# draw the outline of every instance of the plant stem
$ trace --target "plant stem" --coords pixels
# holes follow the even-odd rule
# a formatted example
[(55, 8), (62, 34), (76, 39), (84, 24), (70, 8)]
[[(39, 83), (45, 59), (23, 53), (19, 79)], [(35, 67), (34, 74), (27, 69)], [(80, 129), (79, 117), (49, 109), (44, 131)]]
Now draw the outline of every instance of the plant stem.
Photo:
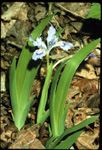
[(47, 69), (48, 71), (49, 63), (49, 53), (46, 53), (46, 57), (47, 63)]
[(60, 63), (65, 60), (68, 59), (69, 59), (74, 55), (69, 55), (71, 56), (68, 56), (60, 60), (56, 63), (53, 65), (53, 69)]

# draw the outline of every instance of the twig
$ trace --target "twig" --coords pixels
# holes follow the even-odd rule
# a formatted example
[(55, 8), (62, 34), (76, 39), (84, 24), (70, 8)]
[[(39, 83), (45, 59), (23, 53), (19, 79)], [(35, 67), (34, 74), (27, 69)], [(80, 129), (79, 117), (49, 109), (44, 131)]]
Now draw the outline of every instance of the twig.
[(54, 4), (60, 7), (71, 14), (72, 15), (78, 17), (82, 19), (84, 19), (84, 17), (80, 16), (74, 12), (71, 11), (67, 9), (58, 3), (56, 3)]

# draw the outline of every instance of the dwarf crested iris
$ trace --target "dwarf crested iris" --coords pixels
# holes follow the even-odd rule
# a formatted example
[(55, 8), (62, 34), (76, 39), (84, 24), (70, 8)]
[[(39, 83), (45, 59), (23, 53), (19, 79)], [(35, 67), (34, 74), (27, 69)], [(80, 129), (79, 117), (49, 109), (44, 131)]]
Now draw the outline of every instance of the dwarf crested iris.
[(95, 57), (93, 58), (97, 59), (97, 56), (93, 53), (91, 53), (83, 60), (86, 61), (91, 57)]
[(58, 37), (55, 36), (56, 31), (54, 27), (52, 26), (51, 26), (48, 31), (47, 42), (47, 47), (46, 45), (42, 40), (40, 36), (39, 38), (37, 37), (36, 41), (33, 40), (32, 35), (31, 33), (30, 41), (32, 41), (34, 46), (36, 46), (40, 49), (37, 49), (33, 54), (32, 59), (36, 61), (38, 59), (42, 59), (43, 56), (48, 55), (49, 55), (49, 51), (50, 52), (52, 48), (60, 46), (62, 49), (67, 51), (68, 50), (73, 47), (73, 44), (72, 43), (68, 43), (63, 41), (58, 41)]

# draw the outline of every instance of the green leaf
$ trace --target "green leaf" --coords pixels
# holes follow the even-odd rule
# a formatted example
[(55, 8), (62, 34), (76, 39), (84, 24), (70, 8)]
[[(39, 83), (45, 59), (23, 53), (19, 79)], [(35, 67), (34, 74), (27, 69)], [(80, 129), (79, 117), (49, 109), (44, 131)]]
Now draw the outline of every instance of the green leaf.
[[(24, 107), (26, 105), (29, 98), (32, 86), (33, 82), (34, 79), (37, 73), (40, 66), (40, 64), (39, 62), (37, 66), (34, 65), (34, 68), (32, 73), (31, 70), (27, 70), (26, 73), (25, 79), (22, 87), (22, 92), (20, 98), (20, 104), (21, 108), (24, 104)], [(32, 74), (32, 79), (31, 77)]]
[[(98, 39), (90, 43), (77, 52), (69, 61), (64, 70), (61, 76), (57, 89), (55, 97), (55, 99), (53, 111), (54, 116), (53, 120), (55, 121), (55, 127), (56, 135), (57, 135), (61, 134), (60, 129), (60, 123), (64, 113), (64, 109), (65, 103), (67, 97), (68, 89), (72, 80), (74, 74), (80, 64), (85, 58), (97, 45), (100, 41), (100, 39)], [(64, 127), (64, 124), (63, 125)]]
[(72, 135), (62, 142), (57, 146), (53, 149), (69, 149), (75, 142), (80, 135), (83, 131), (83, 130), (79, 131), (78, 131)]
[(40, 126), (42, 126), (45, 121), (49, 116), (50, 112), (49, 113), (49, 108), (42, 116), (40, 119)]
[[(53, 140), (54, 141), (56, 138), (58, 138), (58, 136), (52, 136), (47, 142), (45, 148), (48, 149)], [(67, 107), (65, 108), (65, 111), (64, 111), (64, 117), (62, 118), (62, 123), (61, 124), (62, 124), (62, 128), (63, 128), (63, 123), (65, 123), (66, 115), (68, 111), (68, 108), (69, 108), (69, 103), (67, 104)], [(58, 72), (56, 72), (56, 75), (54, 77), (56, 78), (53, 80), (52, 80), (57, 82), (56, 80), (58, 80), (58, 75), (60, 74), (58, 72), (60, 72), (61, 67), (62, 68), (63, 64), (60, 65), (60, 67), (59, 67), (59, 71), (57, 70)], [(52, 114), (52, 111), (50, 110), (50, 117), (52, 116), (53, 117), (53, 115), (51, 115)], [(53, 130), (55, 124), (52, 124), (52, 130)], [(53, 85), (55, 83), (56, 86), (56, 83), (55, 82), (53, 82)], [(64, 129), (61, 129), (62, 131), (64, 131)], [(52, 122), (53, 122), (53, 118), (52, 118)], [(53, 89), (53, 86), (52, 86), (52, 89)], [(55, 99), (52, 99), (50, 101)], [(55, 80), (55, 79), (57, 79)], [(56, 76), (57, 76), (57, 77)], [(53, 106), (52, 107), (53, 107)]]
[(72, 133), (77, 131), (78, 130), (79, 130), (83, 128), (89, 124), (95, 121), (98, 117), (99, 116), (95, 116), (90, 118), (89, 118), (83, 121), (77, 125), (73, 126), (74, 127), (69, 128), (62, 133), (63, 134), (58, 137), (58, 138), (53, 144), (50, 148), (51, 149), (53, 149), (65, 136)]
[[(53, 79), (51, 88), (50, 97), (50, 114), (51, 126), (53, 134), (57, 133), (56, 132), (56, 130), (55, 126), (56, 126), (55, 122), (54, 118), (55, 120), (54, 114), (55, 116), (54, 111), (54, 107), (55, 103), (54, 105), (55, 101), (55, 94), (58, 80), (58, 78), (60, 74), (60, 72), (62, 68), (65, 63), (64, 61), (59, 67), (56, 72)], [(57, 108), (57, 107), (56, 106), (56, 108)]]
[(63, 133), (64, 132), (64, 128), (66, 116), (68, 111), (69, 105), (69, 104), (68, 102), (66, 109), (65, 107), (64, 113), (61, 120), (60, 125), (59, 129), (60, 127), (60, 133)]
[(68, 26), (67, 26), (63, 28), (58, 31), (57, 31), (55, 35), (58, 37)]
[(101, 19), (101, 7), (100, 3), (93, 3), (91, 9), (91, 10), (88, 15), (85, 19), (91, 18), (96, 19), (102, 20)]
[[(30, 51), (30, 47), (28, 47), (32, 45), (29, 44), (30, 42), (28, 37), (28, 40), (26, 42), (22, 51), (18, 62), (16, 74), (17, 74), (16, 79), (17, 83), (17, 87), (19, 100), (20, 100), (20, 98), (22, 91), (23, 85), (25, 81), (25, 79), (28, 73), (28, 75), (29, 79), (33, 81), (31, 82), (29, 82), (29, 87), (30, 86), (29, 88), (33, 87), (32, 86), (34, 78), (33, 75), (35, 71), (35, 67), (33, 67), (34, 64), (37, 68), (37, 64), (38, 66), (40, 62), (39, 61), (35, 62), (35, 65), (31, 60), (33, 52)], [(36, 40), (37, 37), (40, 36), (41, 33), (50, 20), (56, 13), (52, 14), (51, 16), (49, 16), (40, 23), (35, 29), (32, 33), (33, 35), (33, 40)], [(31, 83), (32, 83), (31, 86), (30, 83)], [(31, 36), (30, 34), (29, 38), (30, 36)]]
[(17, 93), (16, 80), (16, 58), (14, 57), (11, 67), (10, 74), (10, 92), (11, 102), (13, 111), (14, 121), (16, 117), (17, 116), (19, 111), (18, 104), (19, 103), (18, 100)]
[(42, 92), (40, 101), (38, 109), (37, 118), (37, 123), (43, 124), (41, 122), (44, 110), (45, 110), (46, 102), (47, 102), (48, 90), (51, 78), (53, 69), (53, 63), (51, 63), (47, 71), (47, 73), (45, 81)]
[(57, 138), (58, 138), (58, 136), (54, 136), (50, 138), (47, 142), (45, 146), (46, 149), (49, 149), (50, 144)]
[(32, 96), (30, 100), (25, 104), (27, 105), (23, 105), (21, 109), (22, 109), (20, 116), (17, 116), (20, 118), (16, 120), (15, 123), (18, 128), (19, 131), (23, 126), (25, 122), (29, 109), (31, 104), (34, 99), (35, 95), (33, 96)]

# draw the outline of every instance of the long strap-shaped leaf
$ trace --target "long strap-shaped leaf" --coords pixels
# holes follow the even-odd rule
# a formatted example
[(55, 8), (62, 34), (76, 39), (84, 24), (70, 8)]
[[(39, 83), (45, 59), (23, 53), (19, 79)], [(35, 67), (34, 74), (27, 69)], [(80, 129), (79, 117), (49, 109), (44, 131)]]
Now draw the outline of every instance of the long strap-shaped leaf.
[[(29, 97), (34, 78), (40, 66), (41, 62), (37, 61), (35, 62), (31, 60), (32, 54), (34, 52), (31, 52), (30, 47), (30, 46), (34, 46), (33, 45), (31, 41), (29, 41), (29, 37), (25, 44), (20, 56), (17, 66), (17, 70), (16, 67), (16, 59), (13, 60), (13, 63), (11, 68), (10, 77), (10, 90), (11, 100), (13, 111), (14, 119), (16, 127), (20, 130), (24, 124), (28, 109), (29, 108), (31, 103), (33, 99), (32, 99), (28, 102)], [(50, 16), (49, 16), (38, 25), (32, 33), (33, 34), (33, 38), (35, 41), (38, 35), (39, 37), (41, 33), (49, 21), (56, 13), (55, 13)]]
[(83, 121), (77, 125), (73, 126), (74, 127), (69, 128), (63, 132), (64, 133), (57, 138), (57, 139), (49, 149), (54, 149), (57, 144), (67, 135), (75, 132), (78, 130), (82, 129), (83, 128), (89, 124), (95, 121), (98, 117), (99, 116), (95, 116), (90, 118), (89, 118)]
[(62, 134), (60, 130), (60, 123), (64, 113), (64, 108), (67, 95), (68, 91), (68, 89), (72, 80), (74, 74), (76, 70), (80, 64), (84, 59), (97, 45), (100, 41), (100, 39), (98, 39), (90, 43), (80, 50), (70, 59), (63, 72), (60, 79), (56, 93), (54, 105), (54, 113), (55, 127), (56, 135), (60, 135)]
[[(59, 139), (58, 136), (55, 135), (51, 137), (47, 142), (45, 148), (48, 149), (49, 148), (51, 143), (54, 141), (56, 140), (54, 139)], [(67, 114), (69, 106), (69, 104), (68, 102), (66, 109), (65, 107), (64, 116), (62, 120), (62, 124), (65, 123), (66, 114)], [(53, 129), (54, 124), (55, 125), (53, 120), (52, 120), (53, 122), (52, 127), (51, 125), (52, 128), (52, 132), (53, 130), (52, 134), (54, 132)], [(60, 129), (63, 131), (64, 133), (64, 129)], [(51, 112), (50, 115), (51, 117)], [(53, 118), (53, 115), (52, 116)], [(61, 126), (61, 128), (62, 128), (62, 127)]]
[(52, 134), (54, 135), (56, 133), (55, 128), (55, 124), (56, 126), (55, 121), (56, 123), (55, 119), (54, 114), (55, 116), (54, 111), (55, 100), (55, 96), (57, 85), (58, 80), (60, 73), (60, 72), (65, 63), (64, 61), (59, 67), (56, 72), (53, 79), (50, 93), (50, 116), (51, 124)]
[(19, 116), (18, 115), (19, 110), (18, 105), (19, 105), (18, 102), (19, 104), (17, 94), (16, 80), (16, 58), (14, 57), (11, 67), (10, 74), (10, 94), (12, 106), (13, 112), (13, 118), (15, 122), (15, 117)]
[[(16, 75), (17, 87), (18, 97), (22, 96), (21, 95), (24, 83), (27, 78), (26, 76), (28, 76), (28, 79), (30, 79), (29, 83), (29, 87), (31, 87), (33, 83), (34, 76), (35, 70), (37, 66), (38, 60), (37, 63), (35, 63), (35, 66), (34, 64), (34, 63), (32, 63), (30, 64), (33, 64), (34, 65), (34, 67), (30, 68), (29, 66), (30, 62), (31, 62), (32, 52), (30, 50), (30, 46), (29, 48), (28, 44), (31, 45), (31, 42), (29, 41), (29, 37), (23, 49), (18, 62), (16, 73), (17, 77)], [(56, 13), (52, 14), (51, 16), (49, 16), (40, 23), (35, 29), (32, 33), (33, 37), (33, 40), (37, 40), (35, 39), (40, 36), (41, 33), (50, 20)]]
[(35, 96), (36, 95), (33, 95), (30, 100), (29, 100), (25, 106), (24, 108), (23, 106), (20, 116), (17, 116), (20, 118), (18, 120), (19, 122), (16, 121), (16, 123), (19, 123), (15, 125), (18, 125), (18, 130), (20, 130), (20, 128), (24, 125), (26, 118), (27, 115), (32, 102)]
[(43, 124), (42, 123), (42, 119), (43, 113), (45, 109), (46, 104), (48, 95), (48, 91), (49, 85), (51, 78), (53, 70), (53, 64), (52, 62), (48, 68), (46, 77), (42, 92), (40, 101), (38, 109), (37, 118), (37, 123)]
[(77, 131), (77, 132), (73, 134), (61, 143), (57, 146), (53, 149), (69, 149), (75, 142), (80, 135), (83, 131), (82, 129), (81, 131)]

